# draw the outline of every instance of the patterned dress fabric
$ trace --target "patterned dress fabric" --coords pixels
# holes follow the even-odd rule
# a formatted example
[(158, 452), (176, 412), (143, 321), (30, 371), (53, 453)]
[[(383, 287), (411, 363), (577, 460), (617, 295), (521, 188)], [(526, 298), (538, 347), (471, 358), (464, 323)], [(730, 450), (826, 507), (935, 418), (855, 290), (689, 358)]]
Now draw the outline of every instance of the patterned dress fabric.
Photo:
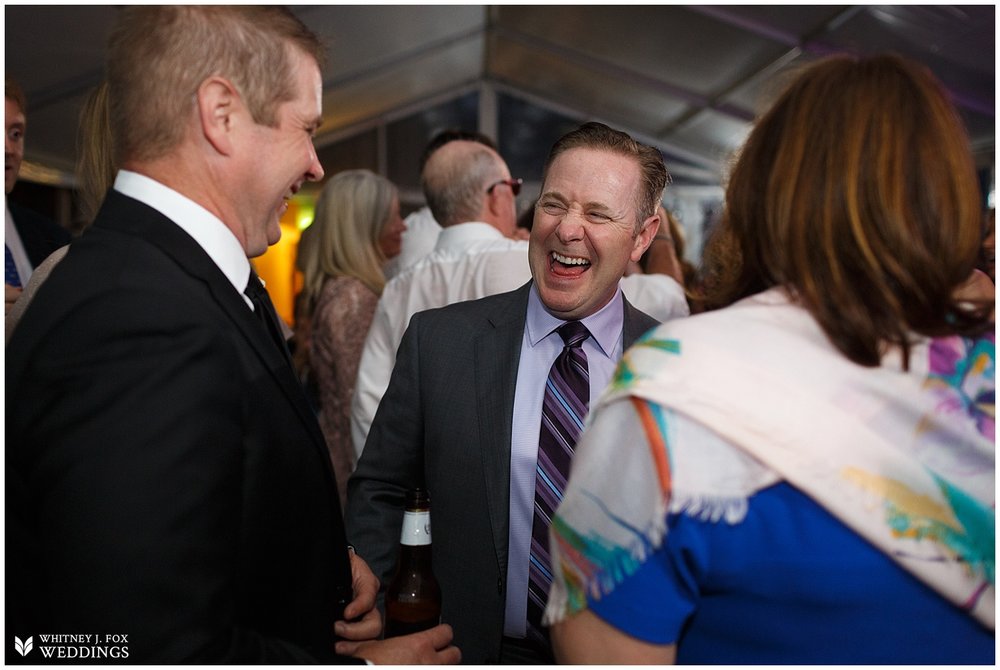
[(351, 439), (350, 424), (350, 409), (362, 350), (378, 301), (378, 295), (357, 279), (350, 277), (332, 277), (324, 283), (312, 315), (310, 346), (310, 368), (318, 389), (320, 404), (319, 420), (327, 445), (335, 472), (342, 508), (346, 505), (347, 482), (356, 465), (356, 456)]

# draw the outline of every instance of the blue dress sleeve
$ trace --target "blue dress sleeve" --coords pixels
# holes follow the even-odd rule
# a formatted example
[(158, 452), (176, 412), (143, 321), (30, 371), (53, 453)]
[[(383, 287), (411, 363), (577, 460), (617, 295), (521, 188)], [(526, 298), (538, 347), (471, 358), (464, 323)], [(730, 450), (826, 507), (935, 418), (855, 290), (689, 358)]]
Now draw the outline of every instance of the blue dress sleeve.
[(688, 619), (696, 610), (699, 594), (696, 578), (704, 557), (695, 544), (688, 541), (686, 525), (682, 516), (671, 515), (668, 521), (669, 531), (663, 543), (634, 573), (619, 583), (614, 590), (598, 599), (588, 596), (588, 607), (602, 620), (620, 630), (643, 641), (655, 644), (676, 644)]

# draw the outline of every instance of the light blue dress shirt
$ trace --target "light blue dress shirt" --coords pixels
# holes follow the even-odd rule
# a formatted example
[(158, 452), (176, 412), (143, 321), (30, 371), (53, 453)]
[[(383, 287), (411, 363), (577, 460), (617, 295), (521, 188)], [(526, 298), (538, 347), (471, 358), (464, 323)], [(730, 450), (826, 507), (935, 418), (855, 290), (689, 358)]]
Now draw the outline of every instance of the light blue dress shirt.
[[(529, 294), (526, 320), (518, 369), (513, 414), (510, 478), (509, 541), (504, 635), (520, 638), (525, 637), (529, 556), (532, 525), (536, 462), (545, 383), (551, 366), (563, 348), (562, 337), (554, 331), (565, 322), (546, 311), (534, 285)], [(624, 310), (622, 294), (620, 288), (611, 301), (596, 313), (582, 320), (592, 335), (582, 343), (587, 356), (591, 390), (591, 405), (609, 383), (623, 351), (623, 324)]]

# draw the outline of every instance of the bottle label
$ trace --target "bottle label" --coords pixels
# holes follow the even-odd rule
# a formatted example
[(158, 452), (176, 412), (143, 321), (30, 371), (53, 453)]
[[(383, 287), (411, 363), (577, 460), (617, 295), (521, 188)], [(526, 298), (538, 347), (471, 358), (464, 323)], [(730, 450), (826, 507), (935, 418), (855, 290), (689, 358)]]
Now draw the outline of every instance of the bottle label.
[(410, 546), (420, 546), (431, 545), (431, 524), (429, 511), (405, 511), (403, 519), (400, 544)]

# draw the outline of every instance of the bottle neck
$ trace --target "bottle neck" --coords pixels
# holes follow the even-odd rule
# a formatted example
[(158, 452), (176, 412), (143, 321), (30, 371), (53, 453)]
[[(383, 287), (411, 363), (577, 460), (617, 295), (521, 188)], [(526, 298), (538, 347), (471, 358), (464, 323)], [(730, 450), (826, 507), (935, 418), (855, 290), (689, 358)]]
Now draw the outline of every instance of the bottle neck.
[(407, 569), (426, 570), (430, 571), (432, 566), (432, 546), (429, 544), (425, 545), (401, 545), (400, 549), (399, 564), (407, 566)]

